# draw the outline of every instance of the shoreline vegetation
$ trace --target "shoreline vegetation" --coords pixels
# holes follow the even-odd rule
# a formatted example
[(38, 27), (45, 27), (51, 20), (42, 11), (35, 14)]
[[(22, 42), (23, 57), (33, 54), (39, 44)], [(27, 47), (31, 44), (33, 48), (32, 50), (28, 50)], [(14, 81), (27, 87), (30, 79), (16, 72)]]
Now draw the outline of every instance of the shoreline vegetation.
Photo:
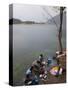
[(13, 18), (9, 20), (9, 23), (10, 25), (15, 24), (45, 24), (45, 22), (41, 22), (29, 21), (22, 21), (18, 19)]

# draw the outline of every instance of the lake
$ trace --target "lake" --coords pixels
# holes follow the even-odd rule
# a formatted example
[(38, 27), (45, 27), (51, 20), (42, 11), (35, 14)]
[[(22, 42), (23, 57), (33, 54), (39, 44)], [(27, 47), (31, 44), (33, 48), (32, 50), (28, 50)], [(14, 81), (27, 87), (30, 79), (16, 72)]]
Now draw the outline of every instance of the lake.
[[(20, 85), (24, 84), (22, 82), (24, 79), (25, 73), (28, 68), (34, 60), (38, 59), (39, 54), (43, 53), (41, 54), (43, 54), (45, 58), (49, 56), (54, 56), (56, 51), (59, 50), (58, 37), (58, 31), (55, 25), (41, 24), (14, 24), (13, 27), (13, 81), (14, 85)], [(66, 32), (67, 31), (63, 30), (62, 41), (64, 50), (66, 47)]]

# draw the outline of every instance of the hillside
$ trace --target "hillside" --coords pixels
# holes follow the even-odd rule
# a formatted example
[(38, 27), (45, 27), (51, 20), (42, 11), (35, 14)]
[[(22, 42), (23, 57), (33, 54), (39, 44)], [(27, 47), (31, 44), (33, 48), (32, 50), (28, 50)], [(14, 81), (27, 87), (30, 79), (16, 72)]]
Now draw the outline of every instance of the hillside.
[(25, 24), (46, 24), (42, 22), (29, 21), (22, 21), (18, 19), (12, 18), (14, 19), (10, 19), (9, 22), (10, 26), (12, 24), (22, 24), (20, 23)]
[(22, 21), (18, 19), (13, 18), (9, 20), (9, 24), (17, 24), (22, 23)]

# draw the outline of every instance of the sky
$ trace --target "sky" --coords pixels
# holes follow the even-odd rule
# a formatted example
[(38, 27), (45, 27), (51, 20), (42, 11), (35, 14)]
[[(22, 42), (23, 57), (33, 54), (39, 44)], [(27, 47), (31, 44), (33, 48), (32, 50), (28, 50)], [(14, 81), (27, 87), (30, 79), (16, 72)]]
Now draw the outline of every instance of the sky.
[[(40, 5), (42, 6), (39, 5), (38, 6), (36, 5), (29, 5), (17, 4), (13, 4), (13, 18), (19, 19), (23, 21), (30, 21), (41, 22), (45, 22), (49, 19), (50, 19), (55, 16), (59, 14), (59, 8), (58, 10), (59, 7), (45, 6)], [(10, 9), (10, 18), (12, 18), (12, 13)], [(10, 7), (11, 7), (11, 6), (10, 5)], [(51, 16), (52, 16), (52, 17), (51, 18)]]

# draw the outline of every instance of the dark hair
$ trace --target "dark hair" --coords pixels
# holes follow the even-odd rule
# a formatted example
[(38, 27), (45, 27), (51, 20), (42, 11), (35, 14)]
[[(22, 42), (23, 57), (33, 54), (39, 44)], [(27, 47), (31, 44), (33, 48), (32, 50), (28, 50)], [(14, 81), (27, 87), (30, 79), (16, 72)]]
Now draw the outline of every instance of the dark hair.
[(28, 74), (27, 73), (26, 78), (29, 78), (31, 76)]
[(43, 54), (40, 54), (41, 57), (43, 57)]
[(37, 60), (37, 63), (40, 64), (40, 62), (41, 61)]
[(40, 57), (40, 61), (43, 61), (43, 54), (40, 54), (41, 58)]
[(56, 59), (55, 55), (54, 57), (53, 55), (53, 59)]
[(60, 54), (62, 54), (61, 50), (59, 53)]
[(31, 66), (30, 68), (31, 72), (33, 70), (33, 66)]

